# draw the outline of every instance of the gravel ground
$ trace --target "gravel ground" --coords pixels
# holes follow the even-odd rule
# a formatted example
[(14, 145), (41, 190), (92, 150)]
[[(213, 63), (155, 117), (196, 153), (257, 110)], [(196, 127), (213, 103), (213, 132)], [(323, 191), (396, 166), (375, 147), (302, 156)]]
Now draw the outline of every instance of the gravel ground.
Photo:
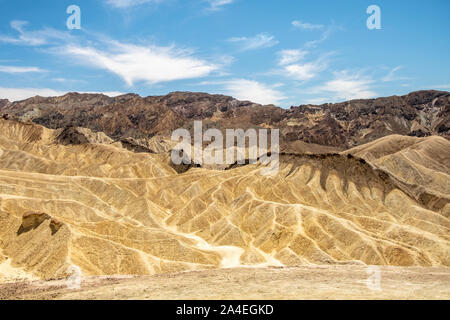
[(65, 280), (47, 281), (32, 281), (26, 280), (0, 284), (0, 299), (146, 299), (165, 300), (188, 299), (198, 300), (209, 299), (215, 300), (228, 299), (262, 300), (267, 299), (430, 299), (450, 299), (450, 268), (440, 267), (427, 268), (415, 267), (380, 267), (380, 290), (368, 289), (367, 280), (371, 275), (367, 273), (366, 266), (306, 266), (291, 268), (243, 268), (211, 270), (149, 276), (134, 276), (90, 277), (81, 279), (81, 289), (69, 289)]

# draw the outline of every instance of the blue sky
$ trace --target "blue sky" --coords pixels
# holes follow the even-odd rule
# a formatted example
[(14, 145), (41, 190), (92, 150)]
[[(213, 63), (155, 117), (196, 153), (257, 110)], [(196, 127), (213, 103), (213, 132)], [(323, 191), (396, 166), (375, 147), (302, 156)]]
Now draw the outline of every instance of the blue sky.
[[(403, 94), (420, 89), (450, 90), (450, 19), (450, 0), (370, 0), (314, 0), (188, 0), (0, 0), (0, 98), (17, 100), (36, 95), (57, 95), (72, 91), (85, 92), (101, 92), (111, 95), (132, 92), (145, 96), (165, 94), (172, 91), (198, 91), (231, 95), (239, 99), (286, 107), (307, 103), (320, 103)], [(81, 10), (81, 30), (67, 30), (66, 21), (70, 15), (65, 12), (69, 5), (78, 5)], [(370, 15), (365, 12), (369, 5), (378, 5), (381, 11), (381, 29), (368, 30), (366, 22)]]

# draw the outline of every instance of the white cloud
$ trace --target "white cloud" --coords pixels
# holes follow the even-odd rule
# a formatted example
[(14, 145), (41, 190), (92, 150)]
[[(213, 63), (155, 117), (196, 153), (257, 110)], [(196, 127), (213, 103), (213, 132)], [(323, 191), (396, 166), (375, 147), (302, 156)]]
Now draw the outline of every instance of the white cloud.
[[(193, 56), (192, 51), (179, 49), (172, 46), (168, 47), (154, 46), (131, 45), (105, 39), (97, 36), (98, 40), (89, 41), (89, 46), (82, 45), (80, 39), (71, 36), (67, 33), (51, 29), (47, 29), (32, 31), (25, 30), (27, 21), (11, 21), (11, 27), (19, 33), (18, 37), (0, 36), (0, 41), (21, 45), (51, 45), (47, 52), (54, 53), (90, 66), (96, 68), (106, 70), (116, 74), (123, 78), (127, 84), (131, 86), (137, 81), (145, 81), (151, 84), (175, 80), (195, 78), (206, 76), (228, 63), (223, 61), (211, 62)], [(44, 71), (34, 67), (26, 68), (0, 66), (0, 72), (16, 73), (21, 72), (35, 72)]]
[(275, 38), (275, 37), (265, 33), (261, 33), (253, 37), (235, 37), (228, 39), (228, 41), (237, 43), (242, 44), (240, 48), (242, 51), (253, 50), (255, 49), (271, 47), (279, 43)]
[(393, 81), (394, 79), (394, 73), (401, 69), (401, 66), (396, 66), (398, 67), (393, 68), (386, 76), (382, 78), (382, 81), (385, 82)]
[(358, 99), (367, 99), (375, 97), (377, 93), (371, 90), (371, 84), (374, 82), (371, 78), (365, 77), (357, 73), (355, 74), (351, 74), (347, 71), (334, 72), (334, 79), (326, 82), (321, 86), (313, 88), (309, 91), (310, 93), (331, 95), (330, 100), (336, 101)]
[(137, 81), (144, 81), (152, 84), (183, 79), (196, 78), (206, 76), (220, 67), (218, 65), (193, 57), (191, 53), (185, 50), (180, 50), (173, 47), (163, 47), (151, 46), (147, 47), (111, 42), (109, 50), (101, 50), (90, 47), (86, 47), (70, 45), (66, 46), (63, 50), (57, 52), (67, 55), (83, 63), (96, 68), (104, 69), (120, 76), (130, 86)]
[(240, 100), (246, 100), (262, 104), (278, 104), (286, 98), (281, 92), (264, 84), (255, 81), (244, 79), (236, 79), (223, 82), (225, 92), (230, 95)]
[(315, 98), (307, 99), (306, 102), (307, 104), (311, 104), (318, 105), (330, 102), (327, 97), (326, 99), (325, 97), (323, 98)]
[(306, 63), (304, 64), (295, 64), (286, 66), (284, 69), (287, 73), (287, 76), (300, 81), (306, 81), (315, 78), (318, 74), (319, 72), (323, 70), (323, 67), (317, 64), (313, 63)]
[(209, 10), (212, 11), (217, 11), (222, 9), (225, 5), (231, 4), (235, 1), (233, 0), (206, 0), (208, 1), (210, 5)]
[(62, 77), (58, 77), (56, 78), (52, 78), (51, 81), (57, 82), (61, 84), (76, 84), (78, 83), (86, 84), (90, 83), (85, 80), (77, 79), (66, 78)]
[[(48, 88), (6, 88), (0, 87), (0, 98), (5, 99), (12, 101), (18, 101), (30, 98), (36, 96), (48, 97), (57, 96), (62, 96), (70, 91), (64, 91), (56, 90)], [(98, 93), (106, 95), (111, 97), (118, 96), (124, 93), (118, 92), (113, 91), (111, 92), (79, 92), (82, 93)]]
[(63, 83), (65, 83), (69, 81), (68, 79), (64, 78), (53, 78), (52, 81)]
[(106, 3), (114, 7), (119, 8), (125, 8), (139, 5), (151, 2), (160, 2), (157, 0), (106, 0)]
[(298, 63), (288, 64), (282, 64), (282, 62), (287, 62), (301, 59), (306, 53), (305, 51), (301, 51), (296, 55), (287, 55), (283, 57), (279, 62), (280, 65), (283, 65), (282, 69), (279, 73), (298, 81), (307, 81), (312, 79), (318, 76), (320, 72), (324, 71), (328, 65), (327, 57), (331, 54), (330, 53), (323, 55), (316, 60), (311, 62)]
[[(110, 97), (114, 97), (119, 96), (124, 94), (123, 92), (113, 91), (90, 91), (86, 92), (82, 91), (77, 93), (92, 94), (102, 94)], [(68, 93), (67, 91), (66, 93)]]
[(17, 101), (26, 99), (37, 95), (42, 96), (59, 96), (65, 94), (65, 92), (46, 88), (6, 88), (0, 87), (0, 98), (7, 99), (11, 101)]
[(401, 66), (397, 66), (390, 70), (390, 71), (386, 76), (381, 79), (384, 82), (399, 81), (410, 80), (413, 78), (407, 77), (402, 77), (394, 75), (398, 72), (396, 71), (398, 71), (404, 67)]
[(305, 30), (313, 30), (322, 29), (324, 26), (320, 24), (316, 24), (306, 23), (296, 20), (294, 20), (293, 22), (292, 20), (292, 25), (295, 27)]
[(444, 89), (450, 89), (450, 84), (440, 84), (442, 85), (437, 85), (431, 86), (431, 88)]
[(286, 50), (283, 50), (279, 52), (280, 57), (279, 64), (280, 65), (286, 65), (294, 63), (300, 60), (305, 57), (305, 56), (308, 52), (304, 50), (296, 49), (290, 49)]
[(10, 66), (6, 66), (0, 65), (0, 72), (9, 73), (13, 74), (16, 73), (21, 73), (40, 72), (44, 72), (46, 71), (37, 67), (22, 67)]
[(3, 35), (0, 35), (0, 42), (10, 43), (13, 44), (20, 45), (37, 46), (49, 44), (53, 40), (63, 41), (67, 41), (72, 38), (70, 34), (66, 32), (60, 31), (50, 28), (45, 28), (41, 30), (32, 31), (28, 31), (24, 28), (28, 23), (27, 21), (15, 20), (10, 23), (11, 28), (18, 32), (20, 34), (16, 37), (12, 37)]
[(305, 47), (308, 48), (314, 48), (318, 46), (321, 43), (327, 40), (334, 31), (340, 28), (333, 26), (328, 27), (322, 34), (320, 38), (315, 40), (309, 41), (305, 44)]

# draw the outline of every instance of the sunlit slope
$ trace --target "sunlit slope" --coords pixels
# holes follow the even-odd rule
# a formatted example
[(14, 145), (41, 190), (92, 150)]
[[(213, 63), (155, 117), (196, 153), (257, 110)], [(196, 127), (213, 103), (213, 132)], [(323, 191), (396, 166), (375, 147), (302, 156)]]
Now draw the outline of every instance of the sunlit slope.
[(167, 164), (165, 155), (129, 152), (119, 144), (101, 142), (77, 145), (61, 145), (58, 140), (60, 132), (33, 125), (10, 121), (0, 121), (0, 264), (9, 263), (19, 271), (45, 278), (65, 276), (70, 266), (77, 266), (85, 274), (97, 275), (120, 274), (147, 274), (198, 269), (249, 266), (358, 263), (388, 265), (450, 265), (450, 222), (444, 208), (439, 211), (427, 209), (404, 190), (387, 174), (358, 159), (344, 155), (282, 155), (280, 170), (276, 176), (262, 176), (259, 165), (247, 165), (228, 170), (210, 170), (195, 167), (180, 175)]
[[(439, 207), (446, 207), (441, 210), (448, 218), (450, 214), (450, 141), (441, 137), (435, 136), (420, 138), (395, 135), (392, 135), (358, 147), (353, 148), (344, 152), (344, 154), (351, 154), (365, 159), (380, 168), (388, 172), (402, 181), (419, 187), (436, 196), (436, 199), (441, 199)], [(446, 204), (443, 204), (442, 198), (446, 199)]]
[[(186, 233), (196, 233), (210, 243), (217, 245), (232, 245), (244, 248), (246, 252), (241, 258), (242, 263), (263, 262), (266, 258), (261, 252), (268, 254), (286, 265), (298, 263), (336, 263), (357, 260), (370, 264), (412, 265), (417, 264), (449, 264), (449, 220), (438, 213), (425, 209), (388, 181), (372, 172), (369, 166), (361, 164), (358, 160), (335, 156), (337, 159), (309, 159), (302, 164), (292, 163), (283, 164), (278, 175), (274, 177), (262, 177), (255, 166), (246, 166), (226, 172), (206, 172), (202, 169), (195, 169), (184, 175), (169, 177), (158, 183), (148, 182), (153, 185), (148, 190), (158, 190), (149, 196), (161, 206), (165, 206), (174, 214), (166, 221)], [(172, 192), (179, 194), (178, 201), (169, 201)], [(163, 190), (162, 196), (158, 197), (159, 190)]]

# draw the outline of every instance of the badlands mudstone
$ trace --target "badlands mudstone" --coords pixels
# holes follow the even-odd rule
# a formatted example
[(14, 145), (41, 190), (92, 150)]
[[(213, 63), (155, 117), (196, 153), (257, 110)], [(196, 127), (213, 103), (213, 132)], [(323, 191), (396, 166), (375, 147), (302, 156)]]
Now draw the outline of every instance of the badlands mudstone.
[[(387, 143), (382, 140), (347, 154), (331, 153), (307, 154), (281, 153), (279, 172), (273, 176), (263, 176), (260, 163), (219, 170), (192, 167), (179, 172), (168, 163), (168, 144), (161, 137), (146, 146), (154, 152), (136, 152), (121, 143), (83, 129), (71, 130), (64, 135), (64, 129), (52, 130), (36, 124), (10, 120), (0, 120), (0, 266), (7, 263), (18, 273), (45, 279), (65, 277), (74, 265), (85, 275), (147, 275), (172, 272), (236, 267), (364, 264), (402, 266), (450, 266), (450, 206), (448, 202), (448, 170), (446, 162), (450, 149), (447, 139), (431, 137), (429, 141), (413, 138), (397, 149), (378, 152), (376, 146)], [(433, 181), (427, 189), (419, 188), (420, 179), (408, 176), (410, 166), (427, 173), (421, 178)], [(423, 154), (442, 155), (426, 166), (420, 159)], [(396, 156), (406, 164), (392, 168)]]

